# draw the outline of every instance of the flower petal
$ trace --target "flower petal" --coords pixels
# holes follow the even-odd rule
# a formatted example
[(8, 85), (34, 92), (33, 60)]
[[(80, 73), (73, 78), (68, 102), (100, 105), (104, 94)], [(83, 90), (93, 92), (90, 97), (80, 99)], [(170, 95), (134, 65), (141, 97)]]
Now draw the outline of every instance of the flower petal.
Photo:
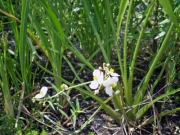
[(92, 81), (90, 85), (88, 86), (92, 89), (97, 89), (99, 84), (98, 83), (97, 81)]
[(44, 96), (42, 94), (38, 94), (33, 98), (43, 98)]
[(121, 76), (119, 74), (115, 73), (110, 73), (111, 76), (116, 77)]
[(102, 72), (98, 69), (95, 69), (93, 72), (93, 76), (97, 76), (97, 78), (100, 74)]
[(99, 77), (98, 78), (98, 83), (101, 84), (103, 83), (103, 79), (104, 75), (103, 77), (103, 72), (101, 72)]
[(110, 82), (110, 78), (111, 77), (107, 78), (108, 79), (102, 82), (104, 83), (102, 83), (105, 87), (109, 86)]
[(45, 86), (43, 86), (40, 91), (40, 94), (44, 95), (43, 96), (43, 98), (46, 94), (48, 90), (49, 89)]
[(46, 95), (48, 88), (49, 87), (43, 86), (40, 91), (41, 92), (34, 97), (35, 98), (42, 98)]
[(69, 88), (65, 83), (65, 90), (68, 90)]
[(118, 77), (112, 77), (111, 80), (111, 82), (116, 83), (117, 83), (118, 79), (119, 81)]
[(111, 87), (107, 86), (105, 89), (106, 93), (110, 96), (114, 95), (113, 94), (113, 91)]

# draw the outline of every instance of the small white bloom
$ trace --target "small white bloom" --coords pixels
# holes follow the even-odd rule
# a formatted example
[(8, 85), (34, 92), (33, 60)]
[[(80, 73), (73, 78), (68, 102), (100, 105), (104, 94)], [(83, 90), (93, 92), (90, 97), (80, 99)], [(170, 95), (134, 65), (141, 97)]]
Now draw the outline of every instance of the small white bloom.
[(93, 72), (93, 79), (94, 79), (89, 86), (91, 89), (97, 89), (99, 85), (103, 83), (103, 72), (98, 69), (95, 69)]
[(104, 81), (103, 84), (105, 86), (105, 90), (108, 95), (111, 96), (113, 95), (113, 89), (111, 88), (113, 88), (117, 85), (118, 77), (108, 77), (110, 78), (106, 78), (108, 79)]
[(115, 73), (114, 74), (114, 70), (115, 69), (111, 68), (108, 73), (109, 74), (114, 77), (116, 77), (121, 76), (119, 74)]
[(43, 86), (40, 91), (41, 92), (34, 97), (35, 98), (42, 98), (46, 95), (48, 88), (49, 87)]
[(63, 84), (60, 86), (62, 90), (68, 90), (69, 87), (65, 84)]

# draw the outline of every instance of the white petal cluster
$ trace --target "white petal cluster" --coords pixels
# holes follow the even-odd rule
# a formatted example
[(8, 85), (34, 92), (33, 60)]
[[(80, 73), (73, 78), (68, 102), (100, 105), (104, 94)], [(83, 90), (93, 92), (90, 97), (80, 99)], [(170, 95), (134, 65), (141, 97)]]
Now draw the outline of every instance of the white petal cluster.
[(118, 78), (120, 75), (116, 73), (114, 73), (114, 69), (111, 68), (110, 71), (108, 67), (110, 65), (108, 64), (103, 64), (103, 68), (95, 69), (93, 72), (93, 81), (91, 81), (91, 84), (89, 86), (90, 88), (95, 90), (95, 94), (98, 94), (101, 86), (103, 85), (105, 87), (105, 91), (109, 96), (113, 96), (113, 88), (116, 86), (119, 79)]

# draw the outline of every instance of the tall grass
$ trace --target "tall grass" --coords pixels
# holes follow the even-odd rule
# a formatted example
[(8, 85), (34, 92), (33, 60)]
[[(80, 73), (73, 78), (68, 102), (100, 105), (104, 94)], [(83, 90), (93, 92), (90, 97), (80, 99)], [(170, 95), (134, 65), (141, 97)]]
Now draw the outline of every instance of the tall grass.
[[(112, 14), (112, 10), (110, 7), (111, 3), (108, 8), (104, 5), (104, 2), (110, 2), (108, 1), (103, 1), (99, 4), (101, 8), (97, 7), (97, 3), (94, 1), (88, 2), (90, 1), (83, 1), (87, 16), (88, 16), (91, 26), (94, 31), (94, 35), (97, 40), (98, 44), (99, 45), (105, 60), (105, 62), (112, 62), (107, 54), (111, 51), (105, 51), (105, 46), (104, 46), (101, 38), (102, 30), (98, 31), (94, 20), (96, 14), (98, 19), (99, 19), (104, 17), (103, 23), (99, 24), (99, 27), (104, 27), (109, 28), (105, 25), (109, 23), (113, 25), (109, 25), (114, 28), (110, 30), (112, 33), (111, 35), (114, 42), (111, 42), (111, 48), (115, 43), (116, 47), (117, 55), (119, 67), (121, 74), (122, 80), (121, 84), (118, 85), (117, 90), (120, 90), (120, 95), (114, 95), (113, 100), (115, 107), (118, 107), (119, 113), (123, 114), (123, 117), (136, 123), (139, 119), (143, 117), (145, 112), (152, 106), (154, 102), (156, 102), (161, 99), (177, 92), (179, 92), (179, 89), (176, 89), (161, 95), (157, 98), (154, 97), (151, 102), (146, 105), (142, 105), (146, 98), (148, 91), (148, 86), (153, 75), (154, 71), (160, 63), (164, 65), (163, 67), (165, 67), (172, 56), (166, 54), (171, 53), (174, 49), (176, 42), (172, 43), (170, 48), (169, 42), (170, 36), (178, 34), (174, 30), (174, 23), (178, 31), (179, 27), (177, 24), (177, 19), (173, 12), (171, 3), (168, 1), (164, 3), (160, 2), (162, 6), (171, 18), (173, 22), (170, 22), (164, 25), (168, 27), (168, 29), (163, 29), (164, 33), (165, 31), (166, 36), (160, 38), (162, 39), (158, 43), (158, 48), (156, 52), (152, 58), (153, 58), (149, 64), (149, 69), (145, 72), (147, 72), (142, 79), (137, 88), (135, 93), (133, 92), (134, 82), (134, 75), (136, 67), (138, 55), (141, 49), (142, 51), (142, 41), (146, 40), (144, 35), (146, 34), (147, 30), (147, 26), (152, 17), (151, 17), (154, 10), (154, 6), (157, 1), (155, 0), (150, 3), (149, 6), (145, 6), (146, 10), (142, 15), (141, 13), (141, 18), (139, 19), (142, 24), (140, 27), (134, 27), (134, 28), (141, 28), (137, 38), (134, 34), (134, 38), (136, 42), (132, 48), (132, 45), (127, 43), (131, 43), (130, 34), (132, 32), (130, 28), (133, 28), (133, 24), (134, 5), (138, 3), (138, 2), (132, 0), (130, 1), (121, 1), (119, 4), (119, 13), (116, 17), (117, 22), (113, 22), (111, 17), (115, 14)], [(124, 27), (124, 42), (120, 46), (119, 42), (119, 38), (121, 31)], [(107, 18), (101, 15), (99, 10), (104, 8), (103, 14), (109, 13)], [(127, 111), (120, 111), (124, 108), (128, 108), (129, 107), (133, 108)], [(157, 85), (159, 80), (157, 79), (153, 85), (153, 89)], [(162, 68), (161, 72), (165, 72), (165, 68)], [(128, 56), (128, 52), (132, 52), (130, 53), (130, 60)], [(98, 20), (98, 24), (103, 21)], [(158, 78), (162, 78), (162, 74), (158, 77)], [(126, 20), (124, 25), (123, 20)], [(135, 50), (128, 50), (129, 48)], [(118, 119), (117, 116), (113, 118)], [(111, 38), (107, 38), (108, 41)], [(153, 90), (151, 88), (151, 93)]]
[[(137, 124), (147, 111), (156, 102), (180, 91), (180, 89), (173, 89), (162, 94), (157, 97), (153, 96), (155, 88), (159, 82), (168, 65), (174, 57), (173, 52), (178, 52), (176, 45), (179, 33), (179, 28), (177, 10), (180, 8), (176, 8), (176, 13), (173, 9), (173, 2), (160, 0), (154, 0), (148, 4), (143, 1), (129, 0), (114, 1), (106, 0), (76, 0), (71, 3), (65, 1), (47, 0), (35, 1), (23, 0), (20, 4), (22, 10), (20, 19), (16, 19), (13, 4), (9, 1), (7, 6), (2, 0), (4, 10), (0, 11), (8, 17), (15, 39), (17, 46), (16, 54), (20, 61), (19, 68), (21, 73), (15, 72), (9, 68), (8, 71), (12, 78), (14, 84), (19, 91), (18, 81), (13, 78), (18, 75), (21, 84), (25, 85), (24, 90), (31, 94), (32, 68), (31, 57), (35, 51), (34, 44), (38, 45), (50, 63), (52, 68), (52, 72), (41, 65), (37, 62), (38, 56), (35, 60), (37, 65), (48, 73), (54, 76), (54, 82), (57, 88), (57, 93), (61, 92), (60, 85), (65, 83), (73, 87), (74, 81), (65, 80), (62, 75), (62, 60), (66, 61), (73, 72), (75, 77), (79, 82), (84, 83), (79, 76), (79, 72), (86, 67), (93, 70), (95, 65), (100, 65), (105, 62), (110, 64), (113, 63), (112, 67), (118, 69), (121, 75), (121, 78), (117, 86), (114, 90), (114, 95), (106, 100), (99, 99), (99, 95), (95, 95), (87, 86), (84, 89), (77, 85), (76, 89), (85, 94), (91, 97), (99, 103), (100, 107), (98, 110), (103, 109), (119, 123), (124, 119), (133, 124)], [(12, 107), (10, 100), (10, 93), (7, 82), (7, 71), (5, 71), (4, 66), (7, 66), (5, 54), (8, 52), (6, 48), (6, 52), (1, 53), (1, 59), (0, 66), (3, 71), (2, 75), (1, 87), (7, 89), (6, 95), (7, 99), (6, 103)], [(150, 58), (147, 64), (148, 69), (141, 69), (145, 70), (143, 76), (139, 78), (141, 80), (135, 85), (135, 79), (138, 67), (138, 59), (143, 56)], [(72, 52), (82, 64), (81, 68), (76, 72), (71, 61), (64, 55), (67, 50)], [(152, 51), (152, 47), (150, 43), (143, 44), (149, 38), (157, 42), (157, 47), (156, 51)], [(153, 83), (150, 82), (153, 76), (154, 72), (158, 68), (160, 68), (160, 73)], [(162, 11), (158, 14), (154, 14), (155, 8), (156, 2), (159, 2)], [(169, 113), (180, 110), (180, 107), (160, 114), (156, 117), (161, 117)], [(141, 3), (145, 9), (138, 12), (135, 8)], [(59, 100), (60, 105), (64, 106), (64, 98), (61, 94)], [(162, 16), (160, 14), (167, 17), (157, 20), (153, 25), (154, 16), (157, 18)], [(152, 117), (142, 124), (142, 126), (152, 121)], [(111, 106), (107, 105), (109, 101), (113, 102), (115, 109)], [(13, 116), (13, 110), (9, 109), (9, 113)], [(101, 62), (96, 59), (101, 56)], [(149, 91), (149, 85), (153, 85)], [(76, 39), (78, 44), (73, 43)], [(170, 83), (174, 80), (172, 79), (167, 83)], [(20, 31), (18, 28), (19, 24), (20, 22)], [(156, 30), (157, 25), (160, 29)], [(151, 53), (151, 57), (147, 56)], [(168, 75), (173, 74), (172, 71)], [(122, 35), (123, 39), (120, 38)], [(10, 62), (15, 62), (11, 60)]]
[(9, 84), (8, 75), (8, 71), (7, 69), (9, 68), (7, 62), (8, 64), (7, 59), (8, 59), (7, 54), (7, 33), (5, 33), (1, 36), (3, 36), (1, 40), (0, 45), (2, 48), (4, 52), (2, 53), (1, 51), (0, 56), (0, 76), (1, 74), (0, 84), (4, 97), (5, 102), (4, 106), (6, 113), (10, 115), (12, 117), (14, 117), (15, 113), (14, 115), (14, 110), (11, 97)]
[[(11, 104), (12, 100), (9, 87), (13, 88), (14, 92), (15, 91), (21, 92), (21, 98), (19, 102), (21, 104), (22, 100), (24, 96), (24, 92), (27, 94), (31, 93), (33, 88), (31, 82), (32, 77), (31, 66), (32, 66), (31, 59), (31, 53), (27, 40), (27, 19), (28, 5), (29, 1), (24, 1), (22, 2), (24, 3), (19, 3), (19, 8), (21, 4), (23, 4), (22, 8), (21, 16), (22, 22), (19, 31), (19, 26), (20, 20), (15, 17), (15, 16), (19, 11), (20, 13), (20, 9), (16, 12), (14, 9), (15, 7), (12, 3), (11, 1), (1, 1), (3, 10), (1, 8), (1, 12), (7, 16), (3, 19), (7, 21), (7, 24), (3, 27), (7, 27), (11, 30), (13, 34), (11, 36), (13, 37), (8, 37), (8, 33), (6, 36), (3, 43), (4, 45), (3, 49), (4, 51), (2, 55), (1, 53), (1, 57), (4, 56), (1, 61), (4, 67), (0, 69), (4, 70), (5, 67), (5, 71), (3, 71), (2, 70), (2, 75), (1, 75), (3, 79), (2, 87), (3, 93), (5, 96), (5, 104), (9, 104), (8, 105), (8, 110), (12, 110), (7, 112), (10, 114), (14, 117), (14, 109), (15, 105)], [(14, 38), (15, 46), (7, 44), (9, 38)], [(18, 109), (18, 113), (19, 113), (17, 118), (19, 117), (21, 110), (21, 106), (19, 106)], [(32, 102), (29, 102), (29, 106), (30, 104)], [(5, 81), (7, 82), (5, 84), (4, 81)], [(9, 24), (10, 28), (8, 25)], [(6, 95), (8, 94), (9, 96)]]

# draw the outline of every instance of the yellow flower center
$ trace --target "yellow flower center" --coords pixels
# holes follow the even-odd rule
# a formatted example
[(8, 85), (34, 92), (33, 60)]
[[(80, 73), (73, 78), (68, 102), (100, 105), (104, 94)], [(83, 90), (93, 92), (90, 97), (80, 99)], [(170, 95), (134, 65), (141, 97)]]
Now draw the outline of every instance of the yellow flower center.
[(44, 95), (43, 94), (43, 91), (41, 90), (40, 89), (40, 94)]
[(112, 88), (116, 86), (114, 85), (116, 84), (112, 83), (110, 85)]
[(110, 72), (113, 73), (114, 71), (113, 67), (112, 69), (111, 67)]
[(94, 81), (95, 80), (98, 80), (97, 76), (93, 76)]

